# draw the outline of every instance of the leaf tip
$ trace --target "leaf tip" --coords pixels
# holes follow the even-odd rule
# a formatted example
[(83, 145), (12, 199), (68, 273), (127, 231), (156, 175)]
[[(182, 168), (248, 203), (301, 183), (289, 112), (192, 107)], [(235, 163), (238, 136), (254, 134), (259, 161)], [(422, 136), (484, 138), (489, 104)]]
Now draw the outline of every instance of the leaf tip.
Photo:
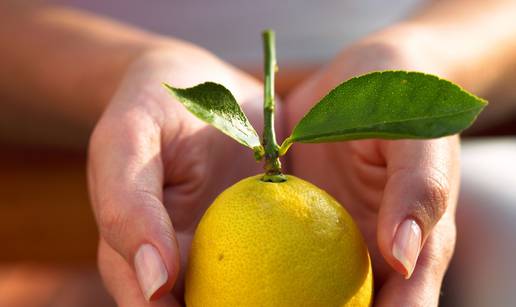
[(169, 84), (165, 82), (162, 82), (161, 84), (168, 92), (174, 96), (177, 96), (177, 92), (175, 91), (178, 90)]

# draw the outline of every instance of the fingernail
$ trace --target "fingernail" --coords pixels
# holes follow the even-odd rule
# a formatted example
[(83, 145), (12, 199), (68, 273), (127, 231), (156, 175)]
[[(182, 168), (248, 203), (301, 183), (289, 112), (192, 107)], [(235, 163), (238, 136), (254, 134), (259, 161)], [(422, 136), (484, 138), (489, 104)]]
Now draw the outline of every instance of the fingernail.
[(407, 219), (399, 226), (395, 236), (392, 251), (393, 256), (402, 264), (406, 271), (405, 277), (407, 280), (411, 276), (417, 261), (421, 246), (421, 229), (414, 219)]
[(168, 279), (168, 274), (165, 266), (157, 249), (149, 244), (143, 244), (138, 250), (135, 255), (134, 261), (137, 278), (145, 298), (149, 301), (153, 295), (159, 288), (165, 284)]

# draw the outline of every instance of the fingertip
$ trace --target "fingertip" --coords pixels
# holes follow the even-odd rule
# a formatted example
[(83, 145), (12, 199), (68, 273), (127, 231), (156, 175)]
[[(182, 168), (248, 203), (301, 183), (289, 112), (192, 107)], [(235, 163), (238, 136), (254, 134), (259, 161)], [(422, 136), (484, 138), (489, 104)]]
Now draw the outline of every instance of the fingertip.
[(391, 250), (392, 255), (399, 264), (401, 264), (401, 271), (399, 265), (394, 268), (403, 275), (405, 279), (409, 279), (416, 265), (421, 248), (422, 241), (421, 228), (414, 219), (407, 219), (399, 225), (394, 238)]
[(144, 244), (140, 246), (135, 254), (134, 261), (135, 272), (143, 294), (145, 298), (149, 301), (154, 295), (168, 280), (168, 272), (163, 260), (158, 250), (150, 244)]
[(150, 244), (146, 243), (140, 246), (134, 256), (134, 267), (137, 279), (144, 297), (148, 301), (152, 301), (158, 299), (163, 296), (163, 294), (170, 292), (174, 284), (178, 274), (178, 260), (172, 261), (172, 267), (166, 265), (167, 262), (163, 259), (161, 254), (157, 248)]
[(407, 279), (411, 276), (416, 265), (419, 254), (426, 239), (445, 212), (449, 198), (444, 196), (440, 197), (434, 195), (444, 195), (433, 191), (435, 186), (428, 183), (434, 181), (428, 179), (430, 175), (421, 171), (408, 172), (404, 170), (392, 174), (387, 183), (379, 213), (377, 234), (380, 251), (389, 265)]
[[(180, 306), (171, 293), (166, 288), (166, 284), (162, 287), (150, 298), (151, 303), (145, 298), (138, 282), (132, 263), (129, 263), (101, 237), (98, 252), (98, 259), (99, 271), (106, 289), (113, 298), (118, 306), (152, 306), (156, 307), (161, 306)], [(167, 281), (170, 282), (171, 278)]]
[(415, 269), (419, 255), (423, 245), (423, 232), (421, 227), (415, 218), (409, 216), (399, 219), (402, 221), (397, 223), (398, 218), (388, 215), (379, 221), (377, 233), (378, 246), (383, 257), (390, 267), (406, 279), (409, 279)]

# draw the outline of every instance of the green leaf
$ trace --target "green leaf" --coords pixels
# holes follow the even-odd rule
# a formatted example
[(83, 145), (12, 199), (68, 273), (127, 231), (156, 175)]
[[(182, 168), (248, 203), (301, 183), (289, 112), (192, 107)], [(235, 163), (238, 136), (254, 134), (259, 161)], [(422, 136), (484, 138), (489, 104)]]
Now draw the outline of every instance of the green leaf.
[(259, 137), (233, 96), (230, 91), (223, 86), (219, 84), (211, 82), (206, 82), (190, 88), (183, 89), (175, 88), (165, 83), (164, 85), (174, 97), (180, 101), (190, 112), (200, 119), (208, 123), (247, 147), (254, 149), (256, 153), (261, 148)]
[(392, 71), (371, 73), (348, 80), (335, 88), (308, 112), (295, 127), (291, 136), (285, 141), (280, 152), (284, 153), (293, 142), (312, 143), (371, 138), (393, 139), (410, 138), (416, 139), (440, 137), (457, 133), (471, 125), (482, 109), (486, 106), (487, 102), (465, 91), (455, 84), (432, 75), (416, 72)]

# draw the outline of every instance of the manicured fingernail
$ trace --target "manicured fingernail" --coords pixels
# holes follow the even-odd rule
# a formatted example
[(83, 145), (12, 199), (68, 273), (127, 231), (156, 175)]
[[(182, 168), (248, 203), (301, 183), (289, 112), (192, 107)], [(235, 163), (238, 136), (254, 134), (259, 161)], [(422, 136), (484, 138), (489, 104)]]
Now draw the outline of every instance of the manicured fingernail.
[(149, 244), (143, 244), (138, 250), (135, 255), (134, 262), (137, 278), (145, 298), (149, 301), (155, 292), (167, 282), (168, 278), (168, 274), (165, 266), (157, 249)]
[(414, 219), (407, 219), (399, 226), (395, 236), (392, 251), (393, 256), (402, 264), (406, 271), (405, 277), (407, 280), (411, 276), (417, 261), (421, 246), (421, 229)]

